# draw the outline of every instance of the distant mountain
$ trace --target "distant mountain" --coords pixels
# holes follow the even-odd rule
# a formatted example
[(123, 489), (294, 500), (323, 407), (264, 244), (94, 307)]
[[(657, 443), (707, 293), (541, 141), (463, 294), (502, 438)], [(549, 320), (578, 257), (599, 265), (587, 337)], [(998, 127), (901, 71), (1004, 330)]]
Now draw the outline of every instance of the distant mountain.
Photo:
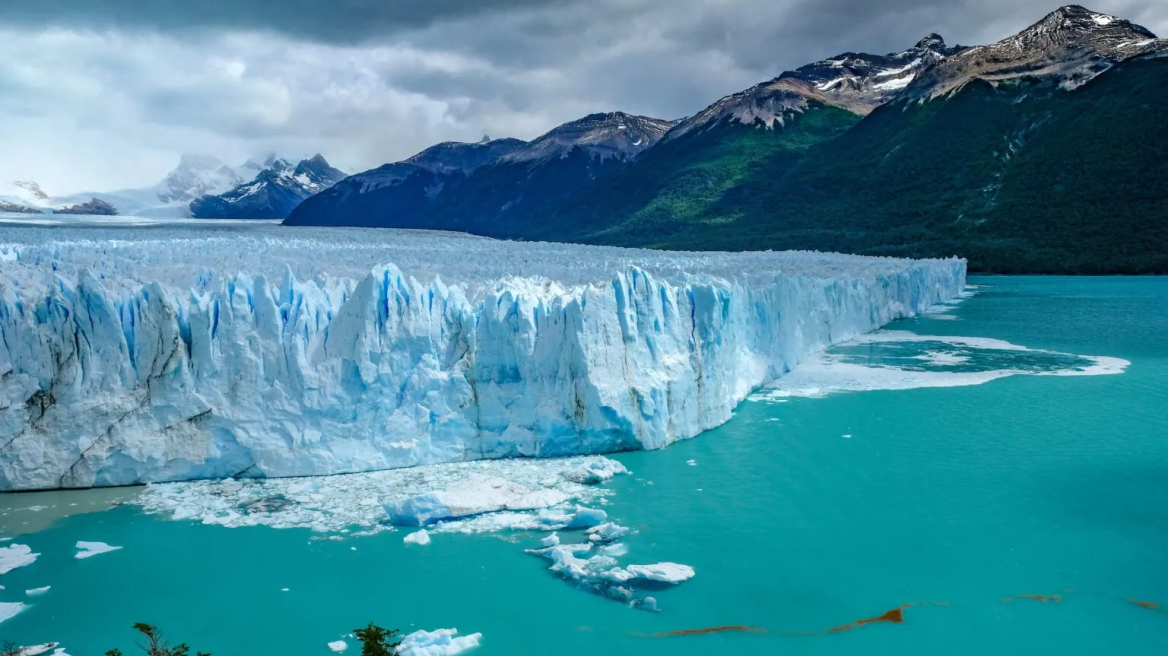
[(327, 190), (306, 200), (285, 219), (285, 225), (338, 225), (384, 227), (426, 227), (433, 199), (445, 190), (454, 186), (476, 170), (491, 163), (525, 143), (517, 139), (490, 140), (486, 137), (479, 143), (444, 142), (431, 147), (407, 159), (348, 177)]
[(112, 205), (97, 198), (93, 198), (88, 202), (58, 209), (53, 212), (55, 214), (78, 215), (100, 215), (113, 216), (118, 214), (117, 209)]
[(210, 218), (281, 219), (287, 217), (290, 212), (305, 199), (331, 187), (346, 177), (343, 172), (330, 166), (323, 156), (318, 154), (311, 158), (303, 160), (294, 166), (285, 159), (270, 159), (252, 181), (238, 185), (222, 194), (201, 196), (191, 201), (189, 206), (192, 216), (199, 218)]
[[(499, 140), (475, 144), (442, 144), (406, 160), (354, 176), (323, 195), (309, 199), (288, 217), (286, 225), (354, 225), (408, 228), (441, 228), (502, 237), (523, 236), (542, 224), (548, 212), (570, 196), (592, 185), (605, 172), (619, 168), (659, 142), (674, 122), (615, 112), (590, 115), (557, 127), (530, 142)], [(449, 153), (455, 161), (473, 164), (442, 168), (426, 163), (439, 161)]]
[(241, 176), (233, 169), (214, 156), (186, 154), (182, 156), (178, 167), (168, 174), (158, 187), (157, 194), (158, 199), (162, 204), (181, 203), (188, 203), (197, 198), (205, 195), (223, 193), (242, 183)]

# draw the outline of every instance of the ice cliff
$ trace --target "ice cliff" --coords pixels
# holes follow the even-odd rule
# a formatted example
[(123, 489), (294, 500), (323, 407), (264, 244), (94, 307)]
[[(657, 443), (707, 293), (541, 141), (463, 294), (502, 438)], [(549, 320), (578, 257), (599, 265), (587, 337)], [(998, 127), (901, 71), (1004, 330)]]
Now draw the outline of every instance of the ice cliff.
[(790, 370), (804, 356), (954, 297), (964, 286), (965, 262), (957, 259), (920, 261), (813, 253), (683, 253), (494, 241), (456, 235), (391, 231), (290, 229), (267, 225), (242, 228), (80, 228), (67, 234), (47, 228), (0, 228), (0, 490), (101, 486), (199, 478), (323, 475), (487, 458), (584, 454), (663, 447), (723, 423), (748, 392)]

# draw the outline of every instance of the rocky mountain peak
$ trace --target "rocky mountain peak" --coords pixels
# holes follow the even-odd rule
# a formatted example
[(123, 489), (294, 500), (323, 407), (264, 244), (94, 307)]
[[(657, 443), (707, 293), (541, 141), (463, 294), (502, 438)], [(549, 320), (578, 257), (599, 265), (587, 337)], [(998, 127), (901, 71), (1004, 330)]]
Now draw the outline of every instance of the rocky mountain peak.
[(919, 99), (940, 95), (959, 87), (975, 78), (996, 81), (1032, 76), (1056, 78), (1065, 87), (1071, 88), (1080, 85), (1119, 62), (1136, 57), (1168, 50), (1168, 44), (1143, 27), (1113, 16), (1092, 11), (1078, 5), (1068, 5), (1051, 12), (1039, 21), (1016, 34), (993, 44), (966, 49), (941, 61), (918, 77), (901, 95), (910, 99)]
[(532, 161), (565, 156), (574, 148), (579, 148), (590, 154), (601, 158), (616, 157), (620, 159), (630, 159), (657, 143), (673, 125), (672, 121), (618, 112), (592, 114), (561, 125), (501, 158), (502, 161)]

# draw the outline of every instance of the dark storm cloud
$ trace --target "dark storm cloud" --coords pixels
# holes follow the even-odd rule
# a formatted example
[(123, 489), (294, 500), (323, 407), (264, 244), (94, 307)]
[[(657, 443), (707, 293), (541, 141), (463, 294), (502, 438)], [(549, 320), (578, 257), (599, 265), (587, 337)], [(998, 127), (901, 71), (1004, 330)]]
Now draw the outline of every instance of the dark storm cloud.
[[(483, 134), (532, 138), (556, 125), (593, 112), (619, 110), (665, 118), (682, 118), (720, 98), (807, 63), (848, 51), (883, 53), (904, 50), (929, 33), (937, 32), (951, 44), (977, 45), (1005, 38), (1059, 7), (1058, 0), (375, 0), (0, 0), (0, 143), (26, 157), (0, 159), (0, 180), (33, 178), (51, 186), (114, 188), (158, 180), (182, 152), (211, 152), (229, 160), (274, 151), (287, 154), (320, 152), (353, 170), (400, 159), (442, 140), (476, 140)], [(1088, 8), (1126, 18), (1162, 34), (1168, 31), (1168, 3), (1163, 0), (1096, 0)], [(111, 151), (124, 171), (109, 166)]]
[(403, 30), (420, 28), (448, 19), (461, 19), (520, 8), (535, 8), (571, 4), (573, 0), (4, 0), (0, 4), (0, 19), (32, 26), (59, 25), (71, 27), (146, 29), (173, 31), (215, 29), (275, 32), (298, 38), (334, 43), (350, 43), (388, 37)]

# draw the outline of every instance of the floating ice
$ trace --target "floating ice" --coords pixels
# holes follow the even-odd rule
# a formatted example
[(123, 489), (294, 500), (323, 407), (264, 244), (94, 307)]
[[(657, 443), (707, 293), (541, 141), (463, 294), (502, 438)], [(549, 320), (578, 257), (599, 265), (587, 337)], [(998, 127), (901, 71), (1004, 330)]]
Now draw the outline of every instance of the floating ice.
[(788, 397), (817, 397), (833, 393), (875, 390), (902, 390), (926, 387), (949, 387), (975, 385), (1015, 375), (1054, 376), (1078, 376), (1111, 375), (1123, 373), (1130, 362), (1119, 358), (1100, 356), (1084, 356), (1030, 348), (991, 338), (920, 335), (904, 331), (877, 331), (857, 338), (823, 353), (810, 356), (796, 369), (751, 397), (763, 400), (782, 400)]
[(592, 541), (610, 542), (621, 538), (627, 535), (631, 531), (628, 528), (611, 522), (604, 523), (590, 528), (586, 531)]
[[(507, 484), (490, 490), (493, 499), (500, 502), (491, 508), (506, 507), (512, 498), (500, 494), (500, 490), (514, 490), (522, 499), (554, 498), (586, 504), (602, 501), (610, 491), (598, 486), (576, 482), (575, 474), (583, 469), (625, 471), (620, 464), (603, 456), (579, 456), (559, 459), (509, 459), (455, 463), (328, 477), (246, 480), (196, 481), (151, 485), (134, 501), (150, 513), (165, 513), (175, 520), (194, 520), (231, 527), (262, 525), (277, 528), (308, 528), (321, 533), (340, 533), (355, 529), (372, 532), (388, 529), (389, 516), (382, 505), (388, 501), (435, 495), (473, 479), (500, 480)], [(566, 504), (561, 508), (544, 509), (540, 512), (503, 511), (428, 524), (427, 532), (481, 532), (511, 529), (532, 530), (553, 530), (565, 526), (577, 513)], [(479, 502), (476, 508), (487, 508)]]
[(407, 535), (403, 538), (403, 542), (407, 544), (426, 545), (430, 544), (431, 540), (429, 533), (423, 529)]
[(83, 559), (102, 554), (122, 549), (122, 546), (112, 546), (102, 542), (98, 542), (78, 541), (75, 546), (79, 551), (75, 555), (75, 559)]
[[(55, 649), (59, 643), (53, 642), (23, 647), (22, 647), (17, 651), (15, 656), (39, 656)], [(58, 649), (56, 653), (63, 653), (64, 649)]]
[(30, 546), (19, 544), (12, 544), (0, 549), (0, 575), (6, 574), (15, 569), (32, 564), (37, 559), (40, 554), (32, 552)]
[(37, 596), (42, 595), (50, 590), (52, 586), (43, 586), (45, 587), (40, 587), (26, 590), (25, 593), (28, 596)]
[(328, 648), (332, 651), (336, 653), (342, 652), (346, 650), (348, 646), (346, 642), (342, 640), (339, 640), (327, 643)]
[(516, 483), (495, 477), (474, 475), (445, 489), (385, 503), (385, 509), (393, 524), (407, 526), (422, 526), (440, 521), (508, 510), (533, 510), (557, 505), (568, 501), (568, 495), (556, 489), (529, 489)]
[(19, 613), (25, 608), (25, 604), (21, 602), (0, 602), (0, 623), (12, 618)]
[(616, 558), (626, 555), (628, 549), (620, 544), (597, 546), (591, 543), (576, 544), (558, 544), (539, 549), (527, 549), (528, 553), (546, 558), (552, 562), (549, 570), (584, 590), (649, 610), (657, 611), (657, 600), (643, 596), (640, 589), (663, 586), (667, 587), (681, 583), (696, 575), (692, 567), (674, 563), (659, 563), (651, 565), (629, 565), (621, 568)]
[(813, 253), (686, 253), (488, 240), (447, 234), (235, 225), (215, 227), (40, 228), (0, 226), (0, 444), (0, 490), (116, 485), (204, 478), (313, 476), (480, 459), (527, 456), (545, 457), (661, 448), (728, 421), (737, 402), (813, 353), (949, 299), (964, 287), (965, 263), (959, 259), (920, 261)]
[(402, 639), (398, 652), (399, 656), (453, 656), (479, 646), (482, 637), (482, 633), (475, 633), (464, 636), (457, 636), (457, 629), (438, 629), (434, 631), (419, 630), (409, 634)]

